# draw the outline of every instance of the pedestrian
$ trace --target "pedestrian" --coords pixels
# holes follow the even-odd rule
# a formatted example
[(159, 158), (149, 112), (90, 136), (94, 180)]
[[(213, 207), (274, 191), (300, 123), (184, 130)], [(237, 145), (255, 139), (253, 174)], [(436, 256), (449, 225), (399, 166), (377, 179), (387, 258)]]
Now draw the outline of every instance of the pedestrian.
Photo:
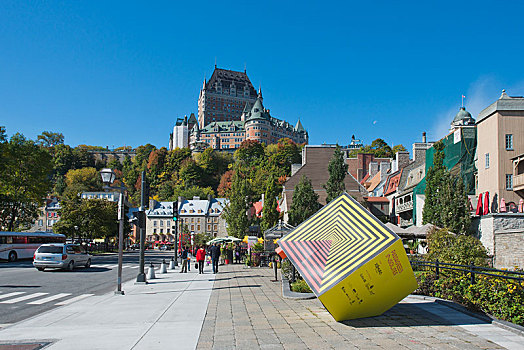
[(188, 269), (188, 251), (186, 246), (184, 246), (182, 252), (181, 251), (182, 267), (180, 273), (187, 273)]
[(198, 263), (199, 273), (199, 274), (203, 274), (204, 264), (206, 253), (204, 246), (203, 244), (197, 251), (196, 254), (196, 259)]
[(191, 258), (192, 256), (191, 249), (188, 248), (187, 251), (187, 268), (189, 272), (191, 269)]
[(218, 266), (219, 260), (221, 253), (220, 247), (218, 244), (214, 244), (211, 248), (210, 250), (211, 252), (211, 256), (213, 268), (213, 272), (214, 274), (218, 273)]

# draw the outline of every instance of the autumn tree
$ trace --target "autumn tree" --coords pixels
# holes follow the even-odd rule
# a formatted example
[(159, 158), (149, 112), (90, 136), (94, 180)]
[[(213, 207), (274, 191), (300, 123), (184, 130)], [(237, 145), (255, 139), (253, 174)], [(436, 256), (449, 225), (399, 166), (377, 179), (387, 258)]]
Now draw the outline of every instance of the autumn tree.
[(337, 145), (328, 166), (328, 170), (330, 175), (327, 183), (322, 186), (326, 189), (327, 195), (327, 203), (342, 194), (345, 190), (345, 185), (344, 180), (347, 174), (348, 166), (344, 161), (344, 156), (340, 146)]
[(293, 195), (292, 202), (289, 212), (289, 223), (294, 226), (297, 226), (319, 210), (321, 206), (318, 200), (318, 194), (315, 193), (310, 180), (304, 175), (302, 175), (298, 183), (295, 187)]

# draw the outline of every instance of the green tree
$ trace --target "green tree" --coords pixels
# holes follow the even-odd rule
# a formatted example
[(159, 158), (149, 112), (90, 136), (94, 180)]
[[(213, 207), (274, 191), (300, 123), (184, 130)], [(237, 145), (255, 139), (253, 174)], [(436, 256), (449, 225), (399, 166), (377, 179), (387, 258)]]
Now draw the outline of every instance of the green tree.
[(232, 180), (230, 201), (228, 205), (225, 209), (224, 216), (228, 226), (228, 234), (238, 238), (242, 238), (250, 225), (250, 221), (247, 215), (247, 212), (251, 205), (251, 191), (249, 181), (245, 178), (243, 176), (240, 171), (235, 171), (235, 173)]
[(270, 165), (277, 169), (278, 176), (289, 176), (291, 173), (291, 165), (294, 164), (301, 163), (301, 147), (289, 138), (281, 138), (276, 145), (268, 145), (266, 148), (266, 152), (268, 159)]
[(279, 213), (277, 210), (277, 200), (278, 190), (276, 182), (276, 178), (274, 176), (270, 176), (267, 180), (266, 185), (266, 191), (265, 191), (261, 225), (262, 231), (269, 229), (275, 225), (278, 221), (279, 217)]
[(64, 143), (64, 135), (61, 133), (56, 133), (49, 131), (45, 131), (40, 135), (38, 135), (37, 140), (37, 144), (38, 144), (45, 148), (51, 149), (58, 145), (60, 145)]
[(294, 190), (292, 202), (289, 212), (289, 223), (294, 226), (297, 226), (307, 219), (319, 210), (321, 206), (318, 200), (318, 195), (315, 193), (310, 180), (304, 175), (302, 175)]
[(408, 150), (401, 144), (397, 145), (395, 145), (392, 149), (393, 155), (394, 155), (398, 152), (404, 152)]
[[(117, 237), (118, 232), (117, 203), (101, 199), (81, 199), (77, 197), (72, 197), (62, 201), (62, 207), (60, 211), (61, 219), (55, 224), (53, 228), (55, 232), (63, 234), (69, 237), (80, 237), (87, 239)], [(130, 233), (130, 224), (124, 219), (124, 234)]]
[(327, 195), (327, 203), (340, 195), (345, 191), (345, 187), (344, 180), (347, 174), (348, 166), (344, 161), (343, 151), (342, 153), (341, 148), (338, 144), (330, 161), (328, 166), (328, 170), (330, 175), (327, 183), (322, 186), (326, 189)]
[(204, 199), (209, 196), (214, 197), (215, 193), (211, 187), (207, 187), (191, 186), (190, 187), (176, 186), (174, 189), (170, 199), (174, 200), (180, 196), (186, 198), (191, 199), (194, 197), (201, 197), (199, 198)]
[(423, 223), (431, 223), (439, 227), (446, 228), (455, 233), (467, 234), (470, 229), (471, 220), (469, 210), (469, 200), (465, 191), (464, 185), (460, 176), (452, 176), (443, 163), (445, 155), (444, 151), (445, 145), (440, 141), (433, 145), (435, 150), (433, 162), (433, 166), (429, 168), (426, 177), (425, 202), (423, 210)]
[(203, 175), (202, 169), (198, 165), (195, 160), (191, 159), (186, 159), (181, 165), (179, 173), (179, 177), (185, 187), (198, 186), (201, 184)]
[(9, 142), (6, 141), (5, 131), (0, 133), (1, 145), (1, 157), (0, 164), (2, 164), (0, 180), (0, 229), (11, 231), (29, 226), (37, 216), (37, 209), (51, 189), (50, 177), (52, 170), (51, 156), (46, 150), (41, 148), (33, 141), (27, 139), (22, 135), (18, 133), (12, 136)]

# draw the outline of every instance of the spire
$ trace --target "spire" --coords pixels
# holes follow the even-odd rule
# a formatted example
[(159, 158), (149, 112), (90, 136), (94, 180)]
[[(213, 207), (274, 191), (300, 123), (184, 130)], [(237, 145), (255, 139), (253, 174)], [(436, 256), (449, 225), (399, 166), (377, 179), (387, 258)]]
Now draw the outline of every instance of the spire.
[(261, 85), (259, 85), (258, 96), (261, 100), (262, 98), (262, 96)]
[(298, 121), (295, 127), (295, 131), (300, 132), (305, 132), (305, 130), (302, 125), (300, 121), (300, 119), (298, 119)]
[(206, 90), (206, 86), (207, 82), (205, 77), (204, 80), (202, 90)]

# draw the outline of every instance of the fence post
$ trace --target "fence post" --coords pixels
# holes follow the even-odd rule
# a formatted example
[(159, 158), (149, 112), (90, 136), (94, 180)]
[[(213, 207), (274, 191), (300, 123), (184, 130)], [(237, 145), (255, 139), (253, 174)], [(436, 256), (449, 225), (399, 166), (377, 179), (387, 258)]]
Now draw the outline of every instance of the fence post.
[(296, 271), (295, 270), (295, 266), (292, 264), (291, 263), (292, 267), (292, 272), (291, 281), (292, 283), (295, 282), (295, 275)]
[(470, 274), (471, 272), (470, 279), (470, 284), (475, 284), (475, 274), (474, 267), (473, 263), (470, 263)]
[(439, 277), (439, 261), (440, 260), (436, 259), (435, 266), (435, 277), (438, 281)]

